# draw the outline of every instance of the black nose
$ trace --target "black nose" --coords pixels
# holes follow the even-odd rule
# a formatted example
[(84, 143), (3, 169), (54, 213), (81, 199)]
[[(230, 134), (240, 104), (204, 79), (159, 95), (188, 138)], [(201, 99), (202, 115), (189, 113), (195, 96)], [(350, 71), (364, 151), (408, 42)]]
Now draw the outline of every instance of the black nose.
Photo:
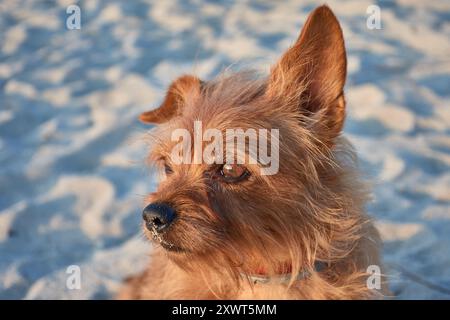
[(150, 230), (156, 230), (158, 233), (168, 228), (174, 220), (176, 216), (175, 210), (167, 204), (163, 203), (153, 203), (144, 208), (143, 213), (143, 218), (146, 223), (146, 227)]

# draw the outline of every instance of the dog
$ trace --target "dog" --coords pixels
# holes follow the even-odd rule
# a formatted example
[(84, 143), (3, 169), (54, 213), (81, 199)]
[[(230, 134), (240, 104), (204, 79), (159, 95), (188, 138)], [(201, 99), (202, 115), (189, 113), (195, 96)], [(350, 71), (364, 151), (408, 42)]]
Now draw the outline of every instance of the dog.
[[(370, 189), (361, 177), (353, 148), (342, 135), (345, 116), (344, 86), (346, 78), (346, 54), (342, 32), (338, 20), (326, 5), (317, 8), (310, 14), (297, 40), (272, 67), (268, 76), (263, 77), (251, 72), (240, 72), (220, 75), (216, 80), (204, 81), (193, 75), (182, 75), (170, 85), (163, 102), (158, 108), (141, 114), (140, 121), (157, 125), (150, 133), (152, 144), (148, 159), (165, 173), (156, 191), (148, 196), (143, 215), (143, 229), (146, 236), (156, 244), (149, 267), (141, 274), (128, 280), (118, 295), (118, 299), (367, 299), (383, 297), (387, 292), (387, 283), (370, 280), (382, 276), (379, 250), (382, 243), (372, 221), (365, 212), (364, 206), (370, 198)], [(173, 139), (173, 132), (180, 129), (195, 136), (195, 127), (200, 121), (203, 130), (211, 129), (219, 135), (231, 128), (277, 130), (278, 135), (271, 135), (267, 142), (272, 153), (277, 151), (279, 162), (274, 173), (264, 174), (262, 160), (248, 162), (250, 156), (247, 151), (247, 161), (218, 163), (209, 161), (181, 163), (172, 159), (180, 140)], [(195, 149), (206, 151), (205, 143), (188, 141), (186, 155)], [(256, 157), (264, 144), (258, 144)], [(214, 156), (222, 157), (220, 149)], [(278, 150), (272, 148), (277, 143)]]

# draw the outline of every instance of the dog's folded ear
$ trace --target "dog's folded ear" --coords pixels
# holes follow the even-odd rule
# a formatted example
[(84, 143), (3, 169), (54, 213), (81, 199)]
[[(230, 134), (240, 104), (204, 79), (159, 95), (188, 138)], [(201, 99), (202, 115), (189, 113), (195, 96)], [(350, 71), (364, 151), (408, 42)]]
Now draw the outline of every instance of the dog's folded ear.
[(288, 99), (289, 105), (308, 117), (312, 118), (316, 130), (321, 136), (322, 141), (328, 144), (339, 134), (342, 128), (345, 116), (345, 103), (343, 93), (346, 75), (346, 55), (342, 31), (336, 17), (330, 9), (325, 5), (317, 8), (310, 14), (297, 41), (272, 68), (267, 89), (267, 95)]
[(150, 124), (158, 124), (166, 122), (180, 114), (188, 96), (193, 96), (200, 94), (202, 82), (199, 78), (191, 75), (185, 75), (178, 78), (174, 81), (172, 83), (167, 91), (165, 98), (161, 105), (155, 109), (141, 114), (139, 118), (142, 122)]

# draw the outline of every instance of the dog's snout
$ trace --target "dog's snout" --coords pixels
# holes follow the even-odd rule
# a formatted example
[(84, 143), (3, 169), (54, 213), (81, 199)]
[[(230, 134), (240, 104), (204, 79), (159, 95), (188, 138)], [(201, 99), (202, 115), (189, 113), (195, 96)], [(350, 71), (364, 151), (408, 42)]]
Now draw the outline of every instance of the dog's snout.
[(144, 208), (143, 213), (143, 218), (146, 224), (146, 227), (150, 230), (156, 230), (158, 233), (168, 228), (172, 223), (176, 217), (176, 213), (174, 209), (169, 205), (165, 203), (153, 203)]

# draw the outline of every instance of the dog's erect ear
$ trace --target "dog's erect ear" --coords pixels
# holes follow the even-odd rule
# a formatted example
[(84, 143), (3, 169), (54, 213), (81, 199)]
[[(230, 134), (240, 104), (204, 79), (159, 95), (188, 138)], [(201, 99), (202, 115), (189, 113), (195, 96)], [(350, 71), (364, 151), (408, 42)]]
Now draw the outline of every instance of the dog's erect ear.
[(336, 17), (328, 7), (324, 5), (317, 8), (310, 14), (296, 43), (288, 50), (271, 70), (267, 91), (268, 96), (286, 97), (292, 101), (298, 101), (299, 111), (306, 115), (314, 118), (321, 133), (325, 134), (324, 142), (328, 143), (339, 134), (343, 125), (345, 114), (345, 103), (343, 93), (346, 75), (346, 55), (342, 31)]
[(182, 108), (185, 102), (185, 98), (190, 94), (199, 94), (201, 89), (202, 81), (196, 77), (191, 75), (184, 75), (172, 82), (166, 94), (164, 101), (158, 108), (141, 114), (139, 118), (142, 122), (158, 124), (163, 123), (180, 114)]

